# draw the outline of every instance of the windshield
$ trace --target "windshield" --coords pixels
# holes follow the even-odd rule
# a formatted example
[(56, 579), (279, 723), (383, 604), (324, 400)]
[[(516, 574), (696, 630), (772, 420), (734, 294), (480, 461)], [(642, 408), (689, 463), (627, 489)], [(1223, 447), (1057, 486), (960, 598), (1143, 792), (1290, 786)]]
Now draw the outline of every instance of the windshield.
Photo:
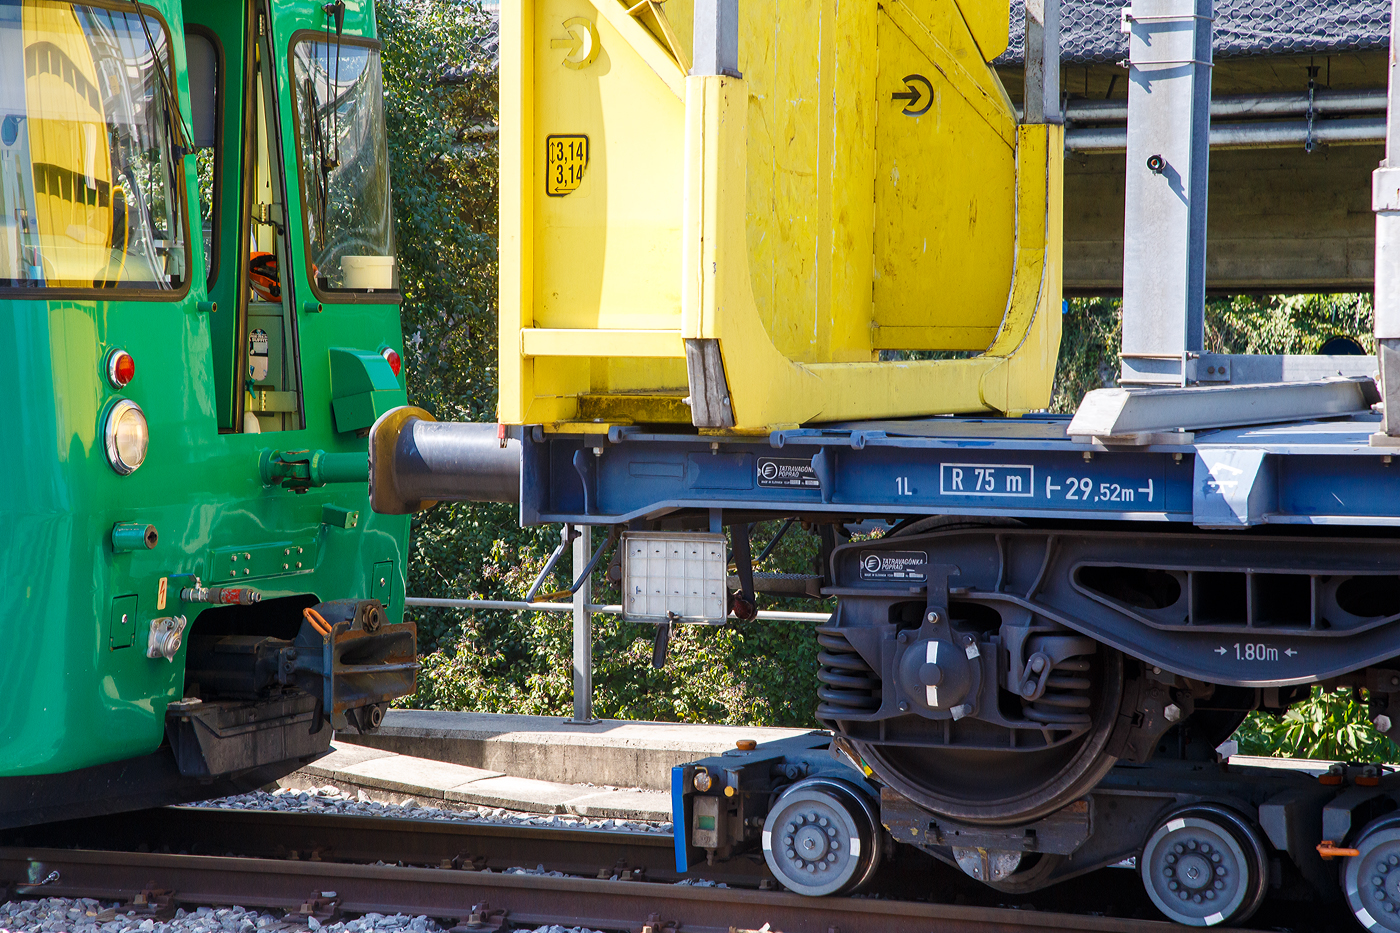
[(0, 0), (0, 287), (179, 289), (187, 277), (180, 188), (174, 170), (165, 92), (155, 61), (165, 68), (168, 54), (165, 30), (157, 19), (130, 12), (43, 0)]
[(379, 49), (333, 39), (326, 41), (302, 41), (295, 46), (293, 71), (296, 93), (302, 182), (311, 266), (316, 285), (321, 291), (359, 291), (392, 290), (395, 286), (388, 166)]

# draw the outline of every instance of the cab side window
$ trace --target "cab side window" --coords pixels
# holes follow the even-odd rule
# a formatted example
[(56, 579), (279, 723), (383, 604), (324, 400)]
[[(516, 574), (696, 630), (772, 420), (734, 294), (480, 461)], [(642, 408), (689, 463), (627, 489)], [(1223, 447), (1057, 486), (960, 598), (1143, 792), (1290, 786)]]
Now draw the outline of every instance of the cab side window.
[(222, 93), (221, 79), (222, 65), (217, 44), (212, 34), (196, 26), (186, 32), (186, 50), (192, 114), (192, 129), (200, 222), (196, 227), (197, 242), (202, 245), (203, 267), (207, 285), (212, 288), (217, 277), (218, 241), (218, 216), (221, 206), (219, 127), (219, 116)]

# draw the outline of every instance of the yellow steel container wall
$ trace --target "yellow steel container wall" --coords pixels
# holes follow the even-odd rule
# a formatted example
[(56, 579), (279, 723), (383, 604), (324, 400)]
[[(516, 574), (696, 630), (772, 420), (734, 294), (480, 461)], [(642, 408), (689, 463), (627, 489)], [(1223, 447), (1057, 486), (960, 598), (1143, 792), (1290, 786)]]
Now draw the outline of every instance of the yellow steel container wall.
[[(684, 423), (748, 433), (802, 423), (969, 412), (1024, 412), (1048, 405), (1060, 333), (1061, 128), (1020, 124), (989, 62), (1008, 45), (1006, 0), (739, 0), (739, 77), (690, 74), (692, 0), (511, 0), (501, 12), (501, 186), (500, 421), (590, 430), (617, 423)], [(941, 359), (880, 360), (881, 351), (946, 351)]]

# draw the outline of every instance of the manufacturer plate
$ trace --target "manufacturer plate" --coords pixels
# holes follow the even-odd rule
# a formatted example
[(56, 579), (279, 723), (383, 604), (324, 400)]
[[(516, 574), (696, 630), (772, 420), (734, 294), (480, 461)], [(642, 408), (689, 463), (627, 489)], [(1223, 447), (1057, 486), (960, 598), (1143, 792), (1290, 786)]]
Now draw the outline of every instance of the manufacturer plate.
[(759, 457), (757, 461), (756, 468), (758, 486), (764, 488), (805, 488), (820, 489), (820, 483), (809, 459)]
[(925, 551), (863, 551), (860, 555), (860, 575), (862, 580), (910, 582), (927, 582), (928, 555)]

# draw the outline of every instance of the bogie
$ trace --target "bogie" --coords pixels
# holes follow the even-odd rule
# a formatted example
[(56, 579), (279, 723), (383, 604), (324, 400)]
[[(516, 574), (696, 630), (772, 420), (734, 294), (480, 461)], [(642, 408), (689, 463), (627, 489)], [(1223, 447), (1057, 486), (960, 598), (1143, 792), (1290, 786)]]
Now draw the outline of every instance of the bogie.
[[(1211, 533), (1134, 535), (1081, 526), (1049, 528), (940, 519), (832, 549), (825, 586), (840, 597), (832, 618), (816, 628), (821, 669), (818, 712), (846, 769), (789, 751), (771, 773), (796, 773), (878, 789), (879, 817), (893, 858), (912, 846), (1002, 893), (1027, 894), (1114, 864), (1135, 866), (1148, 898), (1169, 918), (1188, 925), (1243, 924), (1268, 896), (1325, 901), (1345, 894), (1360, 919), (1386, 910), (1370, 877), (1340, 889), (1328, 852), (1349, 859), (1343, 874), (1386, 875), (1400, 785), (1372, 765), (1263, 769), (1226, 761), (1225, 743), (1252, 710), (1280, 715), (1309, 695), (1321, 669), (1324, 688), (1364, 691), (1372, 721), (1394, 735), (1400, 680), (1385, 646), (1397, 621), (1385, 583), (1400, 560), (1391, 541), (1233, 535), (1227, 548)], [(725, 840), (730, 854), (744, 851), (741, 832)], [(822, 893), (799, 879), (785, 885), (803, 893)], [(788, 865), (769, 855), (780, 881)]]

